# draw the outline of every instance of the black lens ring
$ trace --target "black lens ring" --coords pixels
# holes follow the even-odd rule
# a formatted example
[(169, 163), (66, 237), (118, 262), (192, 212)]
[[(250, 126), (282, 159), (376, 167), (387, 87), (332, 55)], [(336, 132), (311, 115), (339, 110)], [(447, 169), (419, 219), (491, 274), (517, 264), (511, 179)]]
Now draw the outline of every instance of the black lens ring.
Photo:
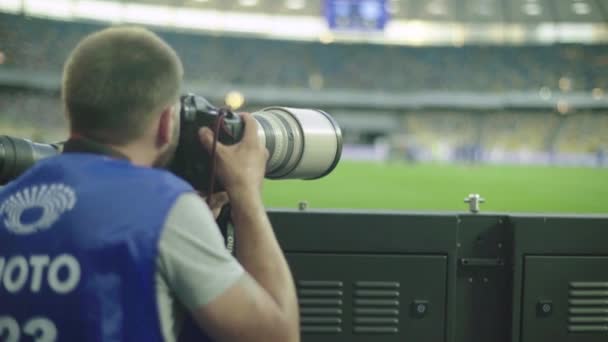
[(4, 165), (6, 164), (6, 149), (4, 145), (4, 136), (0, 137), (0, 174), (2, 174), (4, 169)]
[(0, 183), (8, 182), (13, 179), (17, 176), (16, 171), (16, 163), (17, 151), (16, 140), (7, 136), (0, 137), (0, 141), (4, 151), (2, 158), (4, 161), (2, 167), (0, 170)]
[(341, 157), (343, 146), (343, 139), (341, 130), (336, 120), (327, 113), (321, 110), (316, 110), (325, 116), (332, 125), (336, 134), (337, 145), (336, 148), (336, 152), (334, 160), (328, 169), (324, 173), (319, 176), (311, 178), (307, 178), (307, 180), (311, 180), (318, 179), (324, 177), (330, 173), (335, 169), (339, 162)]

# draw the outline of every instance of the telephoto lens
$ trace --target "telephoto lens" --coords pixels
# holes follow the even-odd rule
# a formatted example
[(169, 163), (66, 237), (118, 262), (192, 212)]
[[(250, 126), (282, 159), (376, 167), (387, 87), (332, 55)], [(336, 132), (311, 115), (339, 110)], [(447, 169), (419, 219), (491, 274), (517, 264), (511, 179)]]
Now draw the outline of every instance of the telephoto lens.
[(17, 177), (35, 164), (38, 160), (56, 155), (60, 152), (60, 145), (34, 143), (26, 139), (16, 138), (5, 136), (0, 136), (0, 185), (4, 185)]
[[(266, 167), (266, 177), (270, 179), (317, 179), (329, 174), (337, 165), (340, 159), (342, 150), (342, 135), (339, 125), (328, 113), (319, 110), (281, 107), (271, 107), (252, 113), (256, 121), (257, 134), (269, 152), (269, 157)], [(180, 124), (180, 139), (175, 156), (169, 169), (190, 183), (199, 191), (206, 192), (211, 187), (215, 190), (221, 190), (222, 186), (216, 182), (211, 185), (210, 154), (202, 148), (197, 132), (202, 127), (214, 127), (217, 131), (218, 142), (229, 145), (238, 143), (242, 138), (245, 127), (240, 117), (226, 108), (216, 108), (202, 97), (191, 94), (181, 97)]]
[(317, 110), (280, 107), (271, 107), (252, 114), (258, 123), (258, 135), (262, 140), (269, 152), (269, 157), (266, 170), (266, 177), (270, 179), (317, 179), (329, 174), (336, 166), (340, 160), (342, 148), (342, 137), (340, 128), (333, 118), (325, 112)]

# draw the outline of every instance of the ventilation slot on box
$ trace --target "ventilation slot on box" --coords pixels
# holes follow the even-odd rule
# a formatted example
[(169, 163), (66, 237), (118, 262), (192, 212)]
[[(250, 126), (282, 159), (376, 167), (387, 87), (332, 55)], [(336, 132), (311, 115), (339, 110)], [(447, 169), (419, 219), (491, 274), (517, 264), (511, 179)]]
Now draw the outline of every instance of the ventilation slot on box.
[(343, 283), (339, 281), (300, 281), (297, 283), (300, 308), (301, 322), (301, 331), (304, 333), (338, 333), (342, 332), (343, 296)]
[(608, 282), (571, 282), (569, 288), (569, 302), (568, 331), (574, 333), (608, 333)]
[(353, 332), (357, 334), (395, 334), (399, 332), (400, 286), (400, 282), (365, 281), (355, 282), (353, 297)]

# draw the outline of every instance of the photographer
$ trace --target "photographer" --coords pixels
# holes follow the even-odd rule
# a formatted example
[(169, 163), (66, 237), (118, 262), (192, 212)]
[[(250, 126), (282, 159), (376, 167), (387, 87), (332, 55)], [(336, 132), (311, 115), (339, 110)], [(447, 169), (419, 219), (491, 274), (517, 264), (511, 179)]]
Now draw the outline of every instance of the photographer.
[[(251, 115), (242, 115), (246, 129), (242, 141), (230, 146), (218, 144), (216, 152), (217, 171), (232, 205), (232, 218), (239, 240), (236, 249), (237, 260), (227, 251), (210, 209), (186, 182), (159, 167), (167, 165), (177, 146), (179, 127), (179, 92), (183, 74), (181, 62), (174, 51), (156, 35), (142, 28), (121, 27), (107, 29), (88, 36), (72, 52), (64, 68), (62, 94), (72, 134), (61, 155), (42, 161), (0, 191), (0, 329), (16, 339), (36, 337), (41, 340), (76, 341), (201, 341), (207, 339), (218, 341), (299, 341), (299, 322), (297, 300), (291, 274), (274, 234), (261, 200), (261, 191), (268, 153), (256, 134), (256, 123)], [(202, 127), (199, 140), (209, 151), (213, 143), (213, 132)], [(214, 202), (225, 203), (219, 196)]]

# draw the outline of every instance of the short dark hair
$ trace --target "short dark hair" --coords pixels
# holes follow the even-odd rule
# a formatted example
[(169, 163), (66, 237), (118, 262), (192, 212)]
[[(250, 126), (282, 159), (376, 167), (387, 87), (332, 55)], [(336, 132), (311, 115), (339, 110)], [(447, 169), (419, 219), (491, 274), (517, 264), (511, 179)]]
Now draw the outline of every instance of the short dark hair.
[(64, 67), (62, 87), (62, 96), (72, 133), (104, 143), (119, 145), (124, 145), (140, 137), (154, 114), (178, 99), (183, 75), (183, 69), (180, 59), (172, 48), (152, 31), (138, 27), (113, 27), (96, 32), (84, 38), (71, 53)]

